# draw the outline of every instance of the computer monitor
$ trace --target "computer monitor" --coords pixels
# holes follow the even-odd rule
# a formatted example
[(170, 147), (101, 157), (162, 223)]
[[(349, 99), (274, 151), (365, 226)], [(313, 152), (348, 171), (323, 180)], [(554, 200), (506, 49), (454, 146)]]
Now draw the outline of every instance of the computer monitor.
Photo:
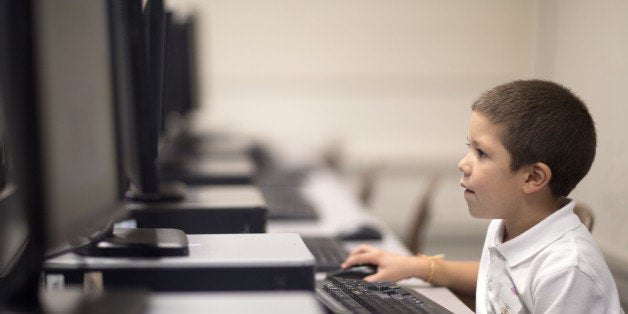
[[(163, 252), (154, 232), (142, 233), (143, 229), (124, 230), (123, 235), (113, 232), (113, 224), (128, 213), (121, 204), (118, 186), (110, 44), (107, 1), (40, 0), (1, 0), (0, 33), (0, 74), (2, 106), (11, 161), (11, 186), (15, 186), (14, 192), (4, 189), (0, 206), (7, 219), (0, 222), (3, 231), (0, 243), (3, 267), (0, 288), (3, 307), (27, 307), (36, 304), (39, 274), (44, 258), (71, 250), (99, 254), (150, 255)], [(183, 241), (178, 246), (173, 255), (187, 254), (187, 239), (183, 233)], [(99, 245), (106, 242), (105, 249)]]
[[(8, 164), (9, 166), (8, 154), (6, 151), (6, 145), (4, 131), (4, 126), (3, 117), (1, 113), (0, 114), (0, 129), (0, 191), (4, 188), (7, 182), (8, 176)], [(2, 95), (0, 90), (0, 106), (2, 106)]]
[[(36, 188), (33, 183), (22, 176), (13, 178), (14, 170), (6, 168), (5, 185), (0, 192), (0, 311), (9, 310), (30, 310), (37, 304), (39, 272), (43, 261), (43, 230), (36, 229), (42, 221), (41, 212), (36, 209), (39, 199), (23, 199), (17, 188), (18, 183), (24, 187)], [(7, 149), (3, 151), (5, 159), (9, 153), (14, 154), (24, 152), (28, 147), (14, 147), (20, 139), (31, 138), (31, 132), (26, 130), (15, 137), (8, 136), (12, 133), (11, 126), (20, 126), (20, 121), (11, 121), (11, 114), (7, 117), (4, 113), (10, 110), (18, 113), (27, 109), (24, 105), (32, 103), (36, 97), (33, 89), (34, 77), (32, 72), (31, 13), (31, 1), (11, 0), (0, 0), (0, 126), (3, 136), (3, 140), (7, 142)], [(32, 161), (25, 158), (11, 158), (11, 168), (24, 168)], [(37, 171), (37, 165), (33, 165), (33, 171)]]
[(117, 60), (113, 67), (118, 68), (116, 76), (126, 75), (127, 79), (119, 77), (115, 87), (121, 91), (117, 106), (120, 125), (122, 154), (124, 159), (124, 171), (132, 184), (126, 195), (131, 200), (144, 202), (179, 201), (184, 198), (185, 188), (179, 184), (164, 184), (159, 181), (157, 160), (158, 156), (159, 125), (163, 88), (163, 59), (165, 22), (163, 0), (149, 0), (143, 9), (141, 0), (114, 1), (115, 6), (121, 9), (120, 28), (113, 43), (121, 47), (120, 52), (127, 55), (114, 56)]
[[(157, 148), (160, 127), (161, 117), (164, 95), (164, 80), (166, 36), (167, 30), (166, 16), (164, 0), (147, 0), (143, 9), (144, 23), (148, 49), (147, 54), (149, 70), (148, 72), (149, 100), (152, 107), (151, 122), (155, 124), (151, 128), (153, 139)], [(157, 156), (157, 149), (155, 149), (155, 156)]]
[(122, 168), (123, 177), (129, 180), (136, 190), (158, 193), (158, 181), (156, 167), (154, 160), (153, 143), (150, 139), (150, 126), (145, 119), (141, 118), (143, 113), (151, 113), (148, 107), (147, 64), (145, 40), (141, 10), (141, 1), (115, 1), (111, 2), (111, 11), (110, 28), (111, 32), (112, 72), (114, 80), (114, 90), (116, 102), (116, 111), (118, 135), (118, 145)]
[(43, 158), (38, 161), (41, 166), (41, 176), (34, 174), (41, 182), (46, 221), (47, 239), (46, 245), (48, 255), (72, 248), (83, 246), (103, 237), (110, 231), (112, 223), (123, 218), (126, 213), (120, 203), (118, 188), (115, 130), (111, 73), (107, 8), (105, 0), (93, 3), (66, 1), (39, 1), (35, 10), (37, 20), (35, 34), (39, 98), (33, 109), (32, 121), (27, 126), (38, 125), (39, 131), (36, 141), (27, 144), (39, 144)]
[(196, 87), (195, 70), (194, 40), (193, 36), (194, 20), (194, 15), (178, 16), (173, 13), (168, 13), (167, 24), (166, 55), (165, 82), (164, 86), (165, 92), (162, 114), (161, 130), (163, 134), (170, 138), (174, 138), (182, 132), (187, 132), (185, 122), (195, 106), (195, 91)]
[(181, 108), (183, 116), (190, 116), (195, 110), (199, 109), (199, 87), (198, 58), (197, 35), (198, 27), (197, 16), (194, 12), (185, 17), (183, 24), (185, 25), (184, 37), (186, 43), (185, 48), (186, 52), (185, 75), (188, 79), (189, 83), (185, 91), (187, 95), (186, 100)]
[(132, 184), (132, 188), (145, 194), (159, 194), (159, 181), (157, 175), (157, 139), (155, 133), (156, 123), (151, 121), (156, 120), (156, 111), (151, 104), (150, 98), (148, 76), (148, 51), (141, 0), (130, 0), (128, 1), (113, 1), (112, 21), (118, 21), (112, 25), (113, 44), (117, 46), (114, 56), (114, 70), (117, 82), (116, 87), (118, 95), (117, 106), (122, 149), (121, 153), (124, 159), (124, 171)]

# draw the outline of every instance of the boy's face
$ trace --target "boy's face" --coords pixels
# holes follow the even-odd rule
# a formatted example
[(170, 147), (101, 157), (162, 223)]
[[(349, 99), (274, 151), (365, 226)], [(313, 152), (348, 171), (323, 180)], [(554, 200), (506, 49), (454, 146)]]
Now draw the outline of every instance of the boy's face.
[(468, 137), (469, 150), (458, 166), (463, 173), (461, 184), (465, 190), (464, 195), (471, 215), (476, 218), (499, 219), (506, 219), (513, 218), (516, 214), (519, 203), (522, 199), (523, 193), (522, 186), (526, 179), (521, 171), (512, 171), (510, 168), (511, 156), (501, 142), (500, 137), (503, 128), (490, 122), (483, 114), (473, 112), (471, 116)]

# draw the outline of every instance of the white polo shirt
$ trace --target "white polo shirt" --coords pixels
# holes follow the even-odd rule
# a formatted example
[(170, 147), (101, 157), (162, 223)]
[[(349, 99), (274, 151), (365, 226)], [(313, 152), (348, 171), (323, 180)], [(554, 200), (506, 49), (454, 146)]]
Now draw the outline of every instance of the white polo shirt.
[(573, 212), (575, 202), (571, 199), (568, 204), (522, 234), (502, 244), (504, 231), (503, 220), (493, 220), (489, 226), (481, 257), (476, 294), (476, 313), (623, 313), (620, 304), (616, 285), (601, 252), (587, 229)]

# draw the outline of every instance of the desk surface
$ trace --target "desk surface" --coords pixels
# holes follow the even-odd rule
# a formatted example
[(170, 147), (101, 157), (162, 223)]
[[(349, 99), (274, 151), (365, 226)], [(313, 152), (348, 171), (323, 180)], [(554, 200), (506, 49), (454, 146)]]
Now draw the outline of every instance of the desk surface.
[(116, 269), (145, 269), (149, 268), (162, 269), (185, 268), (212, 268), (221, 269), (251, 267), (312, 267), (314, 263), (314, 258), (305, 246), (298, 235), (293, 233), (286, 233), (260, 234), (193, 234), (187, 235), (189, 243), (189, 255), (153, 258), (149, 257), (107, 257), (85, 256), (74, 253), (67, 253), (47, 260), (43, 267), (49, 271), (57, 271), (67, 269), (95, 269), (99, 270)]
[(46, 313), (105, 313), (109, 311), (113, 313), (146, 313), (150, 314), (191, 313), (217, 313), (232, 314), (249, 313), (264, 314), (268, 313), (279, 314), (320, 314), (325, 313), (321, 305), (317, 301), (313, 292), (301, 291), (223, 292), (171, 293), (151, 293), (139, 290), (105, 291), (84, 292), (80, 287), (70, 287), (63, 290), (45, 290), (40, 293), (41, 304)]
[[(269, 220), (267, 224), (267, 232), (293, 232), (305, 236), (333, 236), (349, 227), (361, 224), (369, 224), (377, 226), (383, 232), (383, 239), (379, 241), (349, 241), (345, 242), (347, 249), (351, 250), (360, 244), (365, 243), (400, 254), (411, 254), (398, 237), (390, 228), (371, 214), (359, 202), (350, 188), (336, 175), (328, 171), (322, 170), (311, 173), (302, 189), (309, 200), (313, 202), (319, 211), (320, 217), (319, 221), (306, 221), (302, 222)], [(447, 288), (435, 287), (417, 278), (399, 281), (403, 286), (412, 288), (442, 305), (455, 313), (474, 313), (463, 303)], [(325, 273), (317, 273), (317, 280), (325, 277)]]
[(318, 303), (313, 293), (309, 292), (287, 292), (234, 292), (227, 293), (223, 292), (213, 293), (171, 293), (163, 294), (155, 293), (149, 296), (147, 313), (153, 314), (170, 313), (211, 313), (238, 314), (242, 313), (271, 314), (291, 314), (295, 313), (304, 314), (315, 314), (324, 313), (322, 306)]

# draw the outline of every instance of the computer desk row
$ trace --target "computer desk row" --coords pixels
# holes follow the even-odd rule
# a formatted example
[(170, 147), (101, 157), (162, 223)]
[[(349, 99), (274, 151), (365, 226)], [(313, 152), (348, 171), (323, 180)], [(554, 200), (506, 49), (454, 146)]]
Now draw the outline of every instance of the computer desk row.
[[(301, 222), (272, 220), (267, 222), (267, 232), (293, 232), (305, 236), (333, 236), (352, 227), (362, 225), (373, 225), (382, 232), (382, 240), (343, 241), (344, 246), (350, 251), (364, 243), (393, 252), (401, 254), (410, 254), (409, 250), (405, 247), (398, 236), (383, 222), (370, 213), (358, 200), (348, 184), (340, 177), (332, 171), (322, 169), (311, 172), (302, 190), (314, 204), (319, 211), (320, 219), (316, 221), (305, 221)], [(455, 313), (474, 313), (455, 296), (448, 288), (436, 287), (417, 278), (413, 278), (400, 281), (403, 286), (412, 288)], [(326, 274), (318, 272), (315, 276), (317, 280), (325, 279)]]
[[(312, 201), (319, 211), (320, 219), (316, 221), (304, 222), (270, 220), (267, 224), (267, 232), (283, 237), (285, 243), (294, 242), (294, 233), (304, 236), (332, 236), (353, 226), (365, 224), (374, 225), (382, 232), (383, 238), (377, 241), (368, 241), (369, 244), (391, 251), (403, 254), (409, 253), (391, 229), (370, 214), (357, 200), (350, 188), (335, 173), (321, 169), (310, 173), (302, 188), (306, 196)], [(271, 292), (243, 295), (239, 292), (207, 292), (165, 293), (150, 293), (148, 307), (159, 314), (161, 310), (177, 303), (179, 298), (188, 299), (193, 306), (185, 307), (186, 312), (194, 312), (196, 307), (214, 306), (215, 300), (212, 295), (220, 293), (224, 296), (231, 296), (235, 299), (254, 300), (262, 304), (252, 308), (262, 309), (266, 299), (274, 300), (278, 296)], [(446, 288), (436, 288), (418, 279), (405, 280), (403, 284), (414, 289), (456, 313), (472, 312)], [(189, 235), (191, 252), (212, 246), (212, 250), (231, 254), (232, 248), (221, 244), (230, 242), (236, 246), (239, 240), (250, 236), (242, 235), (232, 239), (230, 235)], [(298, 250), (269, 250), (280, 254), (274, 254), (265, 252), (269, 243), (253, 234), (247, 241), (253, 240), (259, 243), (251, 254), (241, 249), (235, 256), (239, 263), (246, 263), (249, 258), (254, 259), (260, 255), (277, 258), (289, 254), (300, 256)], [(287, 307), (285, 313), (289, 313), (290, 306), (307, 301), (313, 295), (305, 296), (291, 293), (280, 299), (279, 305), (285, 303)], [(160, 267), (161, 262), (152, 260), (132, 262), (137, 268)], [(74, 265), (89, 262), (91, 258), (71, 257), (69, 262)], [(179, 261), (181, 267), (193, 267), (199, 261), (189, 260)], [(344, 243), (347, 249), (351, 250), (364, 241), (350, 241)], [(325, 278), (325, 273), (317, 273), (315, 279), (319, 280)], [(100, 260), (102, 267), (107, 267), (108, 260)], [(234, 312), (238, 312), (236, 304), (232, 304)], [(250, 301), (237, 303), (239, 307)], [(316, 313), (319, 309), (315, 306), (311, 309)], [(228, 307), (229, 303), (220, 303)], [(215, 260), (209, 264), (220, 262)]]

